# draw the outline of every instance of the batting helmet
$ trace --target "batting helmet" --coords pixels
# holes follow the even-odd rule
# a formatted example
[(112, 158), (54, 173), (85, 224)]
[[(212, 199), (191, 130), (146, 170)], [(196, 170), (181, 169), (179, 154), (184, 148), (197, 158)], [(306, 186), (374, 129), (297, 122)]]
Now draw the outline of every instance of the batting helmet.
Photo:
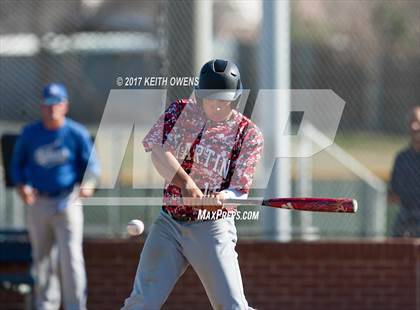
[(199, 83), (195, 90), (197, 99), (200, 101), (204, 98), (228, 101), (237, 101), (242, 93), (242, 84), (238, 67), (232, 61), (218, 59), (214, 59), (203, 65), (200, 72)]

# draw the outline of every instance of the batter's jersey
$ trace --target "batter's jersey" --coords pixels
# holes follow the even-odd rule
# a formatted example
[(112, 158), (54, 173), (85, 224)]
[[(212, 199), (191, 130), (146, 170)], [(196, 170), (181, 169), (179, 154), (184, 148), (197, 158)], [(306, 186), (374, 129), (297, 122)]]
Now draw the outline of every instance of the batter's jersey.
[[(143, 143), (144, 147), (147, 152), (151, 151), (154, 145), (161, 145), (165, 151), (170, 151), (204, 194), (230, 189), (243, 193), (249, 192), (257, 163), (262, 154), (263, 146), (263, 137), (258, 127), (250, 120), (235, 110), (229, 120), (217, 122), (207, 119), (202, 108), (196, 101), (183, 99), (173, 102), (158, 120), (144, 138)], [(179, 217), (197, 218), (198, 210), (189, 206), (177, 205), (167, 205), (163, 207), (170, 213)], [(180, 188), (167, 182), (164, 189), (164, 197), (166, 204), (170, 204), (170, 198), (182, 197)]]

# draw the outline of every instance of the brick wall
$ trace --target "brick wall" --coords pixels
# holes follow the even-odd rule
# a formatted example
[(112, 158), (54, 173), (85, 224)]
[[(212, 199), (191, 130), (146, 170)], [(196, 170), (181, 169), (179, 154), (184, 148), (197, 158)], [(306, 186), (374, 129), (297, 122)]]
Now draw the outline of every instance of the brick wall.
[[(10, 291), (2, 290), (0, 285), (0, 310), (18, 310), (25, 309), (26, 300), (23, 296), (16, 292)], [(2, 264), (0, 261), (0, 274), (20, 274), (25, 273), (28, 269), (27, 263), (18, 263), (18, 262), (10, 264)], [(0, 243), (0, 251), (2, 250), (1, 241)]]
[[(381, 241), (313, 242), (309, 243), (295, 242), (285, 244), (242, 242), (237, 246), (246, 295), (250, 305), (259, 309), (323, 309), (353, 309), (358, 310), (371, 309), (420, 310), (420, 240), (389, 240)], [(129, 294), (137, 265), (142, 242), (130, 240), (85, 240), (85, 253), (89, 286), (89, 309), (118, 309)], [(211, 309), (203, 288), (193, 270), (190, 267), (177, 284), (163, 309)], [(22, 299), (11, 293), (0, 292), (0, 309), (22, 309)], [(6, 266), (0, 266), (1, 271)]]

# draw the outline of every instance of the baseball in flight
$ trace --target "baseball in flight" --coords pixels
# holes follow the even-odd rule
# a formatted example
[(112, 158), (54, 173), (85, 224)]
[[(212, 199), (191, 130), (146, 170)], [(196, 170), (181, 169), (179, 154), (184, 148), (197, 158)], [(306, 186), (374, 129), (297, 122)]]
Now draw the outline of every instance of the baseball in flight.
[(127, 226), (127, 231), (128, 235), (133, 236), (138, 236), (142, 234), (144, 230), (144, 224), (141, 220), (137, 219), (134, 219), (130, 221)]

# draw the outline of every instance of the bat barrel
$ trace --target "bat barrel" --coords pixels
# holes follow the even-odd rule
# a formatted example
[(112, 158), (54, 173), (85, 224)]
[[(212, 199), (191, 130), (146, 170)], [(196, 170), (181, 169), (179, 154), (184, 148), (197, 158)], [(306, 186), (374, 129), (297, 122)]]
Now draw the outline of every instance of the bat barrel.
[(312, 197), (310, 198), (280, 198), (264, 199), (260, 198), (256, 199), (228, 199), (224, 204), (256, 205), (263, 205), (269, 207), (302, 211), (325, 212), (336, 212), (353, 213), (357, 212), (358, 206), (356, 199), (346, 198), (316, 198)]

